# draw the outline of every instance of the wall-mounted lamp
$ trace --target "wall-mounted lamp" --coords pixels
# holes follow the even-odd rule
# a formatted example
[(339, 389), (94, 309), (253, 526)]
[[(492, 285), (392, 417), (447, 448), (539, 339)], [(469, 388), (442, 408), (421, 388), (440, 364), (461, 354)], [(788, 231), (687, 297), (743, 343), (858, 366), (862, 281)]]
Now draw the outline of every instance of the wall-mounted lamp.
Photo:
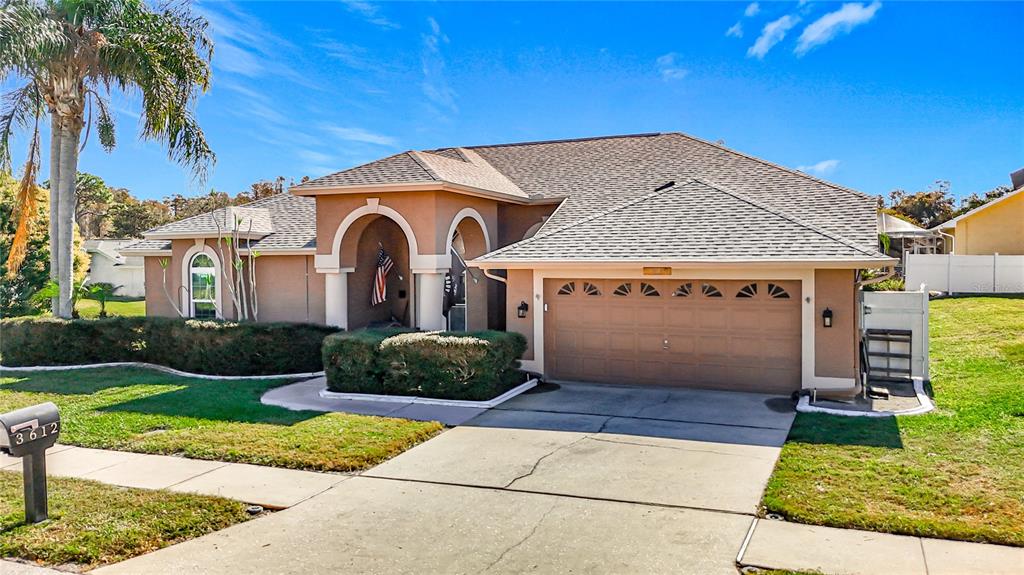
[(528, 302), (522, 301), (517, 308), (517, 318), (526, 318), (529, 308)]
[(823, 326), (826, 328), (831, 328), (833, 325), (833, 313), (830, 308), (826, 308), (822, 313)]

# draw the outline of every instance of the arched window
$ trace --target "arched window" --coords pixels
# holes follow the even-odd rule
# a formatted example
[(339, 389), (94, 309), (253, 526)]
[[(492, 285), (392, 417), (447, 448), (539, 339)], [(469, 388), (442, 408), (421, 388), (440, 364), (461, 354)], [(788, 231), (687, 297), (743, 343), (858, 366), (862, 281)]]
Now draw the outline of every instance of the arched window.
[(742, 287), (738, 292), (736, 296), (738, 298), (752, 298), (756, 297), (757, 293), (757, 283), (751, 283)]
[(778, 285), (773, 283), (768, 283), (768, 292), (771, 298), (776, 299), (788, 299), (791, 297), (785, 289)]
[(191, 317), (202, 319), (212, 319), (217, 317), (216, 301), (217, 289), (217, 273), (213, 260), (206, 253), (198, 253), (192, 257), (189, 266), (190, 283), (189, 287), (190, 299), (190, 313)]

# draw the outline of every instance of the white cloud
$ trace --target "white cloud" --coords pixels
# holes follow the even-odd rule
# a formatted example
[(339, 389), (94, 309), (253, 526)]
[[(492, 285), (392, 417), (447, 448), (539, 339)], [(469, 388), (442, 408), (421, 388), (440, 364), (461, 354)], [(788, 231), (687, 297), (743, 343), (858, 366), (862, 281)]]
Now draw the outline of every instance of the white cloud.
[(446, 62), (441, 49), (442, 45), (447, 44), (451, 41), (443, 32), (437, 20), (428, 16), (427, 21), (431, 33), (422, 35), (423, 47), (421, 54), (421, 65), (423, 76), (421, 88), (427, 99), (433, 104), (451, 113), (458, 113), (458, 107), (455, 101), (456, 94), (447, 81), (446, 69)]
[(312, 165), (325, 165), (329, 163), (334, 159), (332, 155), (316, 151), (315, 150), (301, 149), (296, 152), (296, 155), (301, 159)]
[(811, 165), (806, 165), (798, 166), (797, 170), (807, 173), (819, 175), (826, 175), (831, 173), (839, 166), (840, 161), (836, 159), (830, 159), (828, 160), (824, 160)]
[(755, 57), (762, 60), (769, 50), (785, 38), (786, 33), (796, 25), (800, 20), (799, 16), (791, 15), (786, 15), (766, 24), (763, 28), (761, 34), (747, 52), (748, 57)]
[(753, 2), (747, 6), (743, 14), (747, 17), (751, 17), (755, 16), (760, 12), (760, 8), (758, 2)]
[(743, 30), (741, 22), (737, 21), (736, 23), (726, 30), (725, 35), (730, 37), (743, 38)]
[(845, 3), (837, 10), (824, 15), (809, 25), (802, 31), (795, 49), (795, 54), (802, 55), (816, 47), (826, 44), (840, 34), (848, 34), (856, 27), (871, 21), (881, 7), (881, 2), (876, 0), (869, 5), (862, 3)]
[(656, 62), (660, 75), (664, 81), (680, 80), (687, 76), (689, 71), (678, 64), (677, 60), (678, 54), (673, 52), (665, 54), (657, 58)]
[(328, 126), (324, 126), (323, 129), (341, 140), (373, 144), (384, 146), (396, 146), (396, 141), (394, 138), (366, 130), (362, 128), (352, 127)]
[(387, 29), (396, 29), (400, 27), (398, 24), (388, 19), (380, 14), (379, 6), (363, 0), (341, 0), (348, 10), (363, 17), (366, 21), (379, 27)]

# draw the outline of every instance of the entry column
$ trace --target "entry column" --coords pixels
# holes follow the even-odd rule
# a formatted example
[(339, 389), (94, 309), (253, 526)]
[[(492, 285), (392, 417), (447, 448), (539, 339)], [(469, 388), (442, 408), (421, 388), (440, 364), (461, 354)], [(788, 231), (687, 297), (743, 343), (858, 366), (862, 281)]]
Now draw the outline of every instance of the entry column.
[(325, 274), (325, 324), (344, 329), (348, 328), (348, 269), (343, 269), (336, 272), (329, 272)]
[(443, 312), (444, 278), (446, 273), (442, 271), (431, 271), (429, 272), (415, 272), (416, 324), (419, 328), (428, 331), (444, 330), (447, 326)]

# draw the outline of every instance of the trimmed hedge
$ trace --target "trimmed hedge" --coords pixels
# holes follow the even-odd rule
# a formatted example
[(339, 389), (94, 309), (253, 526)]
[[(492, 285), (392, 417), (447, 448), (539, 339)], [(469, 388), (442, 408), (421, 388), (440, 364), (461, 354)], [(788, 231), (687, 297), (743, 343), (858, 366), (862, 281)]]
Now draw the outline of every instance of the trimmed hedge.
[(362, 330), (329, 336), (324, 342), (324, 363), (329, 389), (340, 392), (403, 395), (448, 399), (487, 400), (496, 397), (523, 381), (518, 361), (526, 350), (526, 339), (519, 333), (488, 331), (466, 333), (444, 332), (408, 332), (398, 333), (394, 330)]
[(324, 337), (338, 330), (332, 327), (310, 324), (282, 323), (245, 323), (153, 317), (114, 317), (102, 319), (14, 318), (0, 321), (0, 362), (8, 366), (45, 366), (137, 361), (156, 364), (193, 373), (240, 376), (314, 372), (322, 369), (320, 350)]

